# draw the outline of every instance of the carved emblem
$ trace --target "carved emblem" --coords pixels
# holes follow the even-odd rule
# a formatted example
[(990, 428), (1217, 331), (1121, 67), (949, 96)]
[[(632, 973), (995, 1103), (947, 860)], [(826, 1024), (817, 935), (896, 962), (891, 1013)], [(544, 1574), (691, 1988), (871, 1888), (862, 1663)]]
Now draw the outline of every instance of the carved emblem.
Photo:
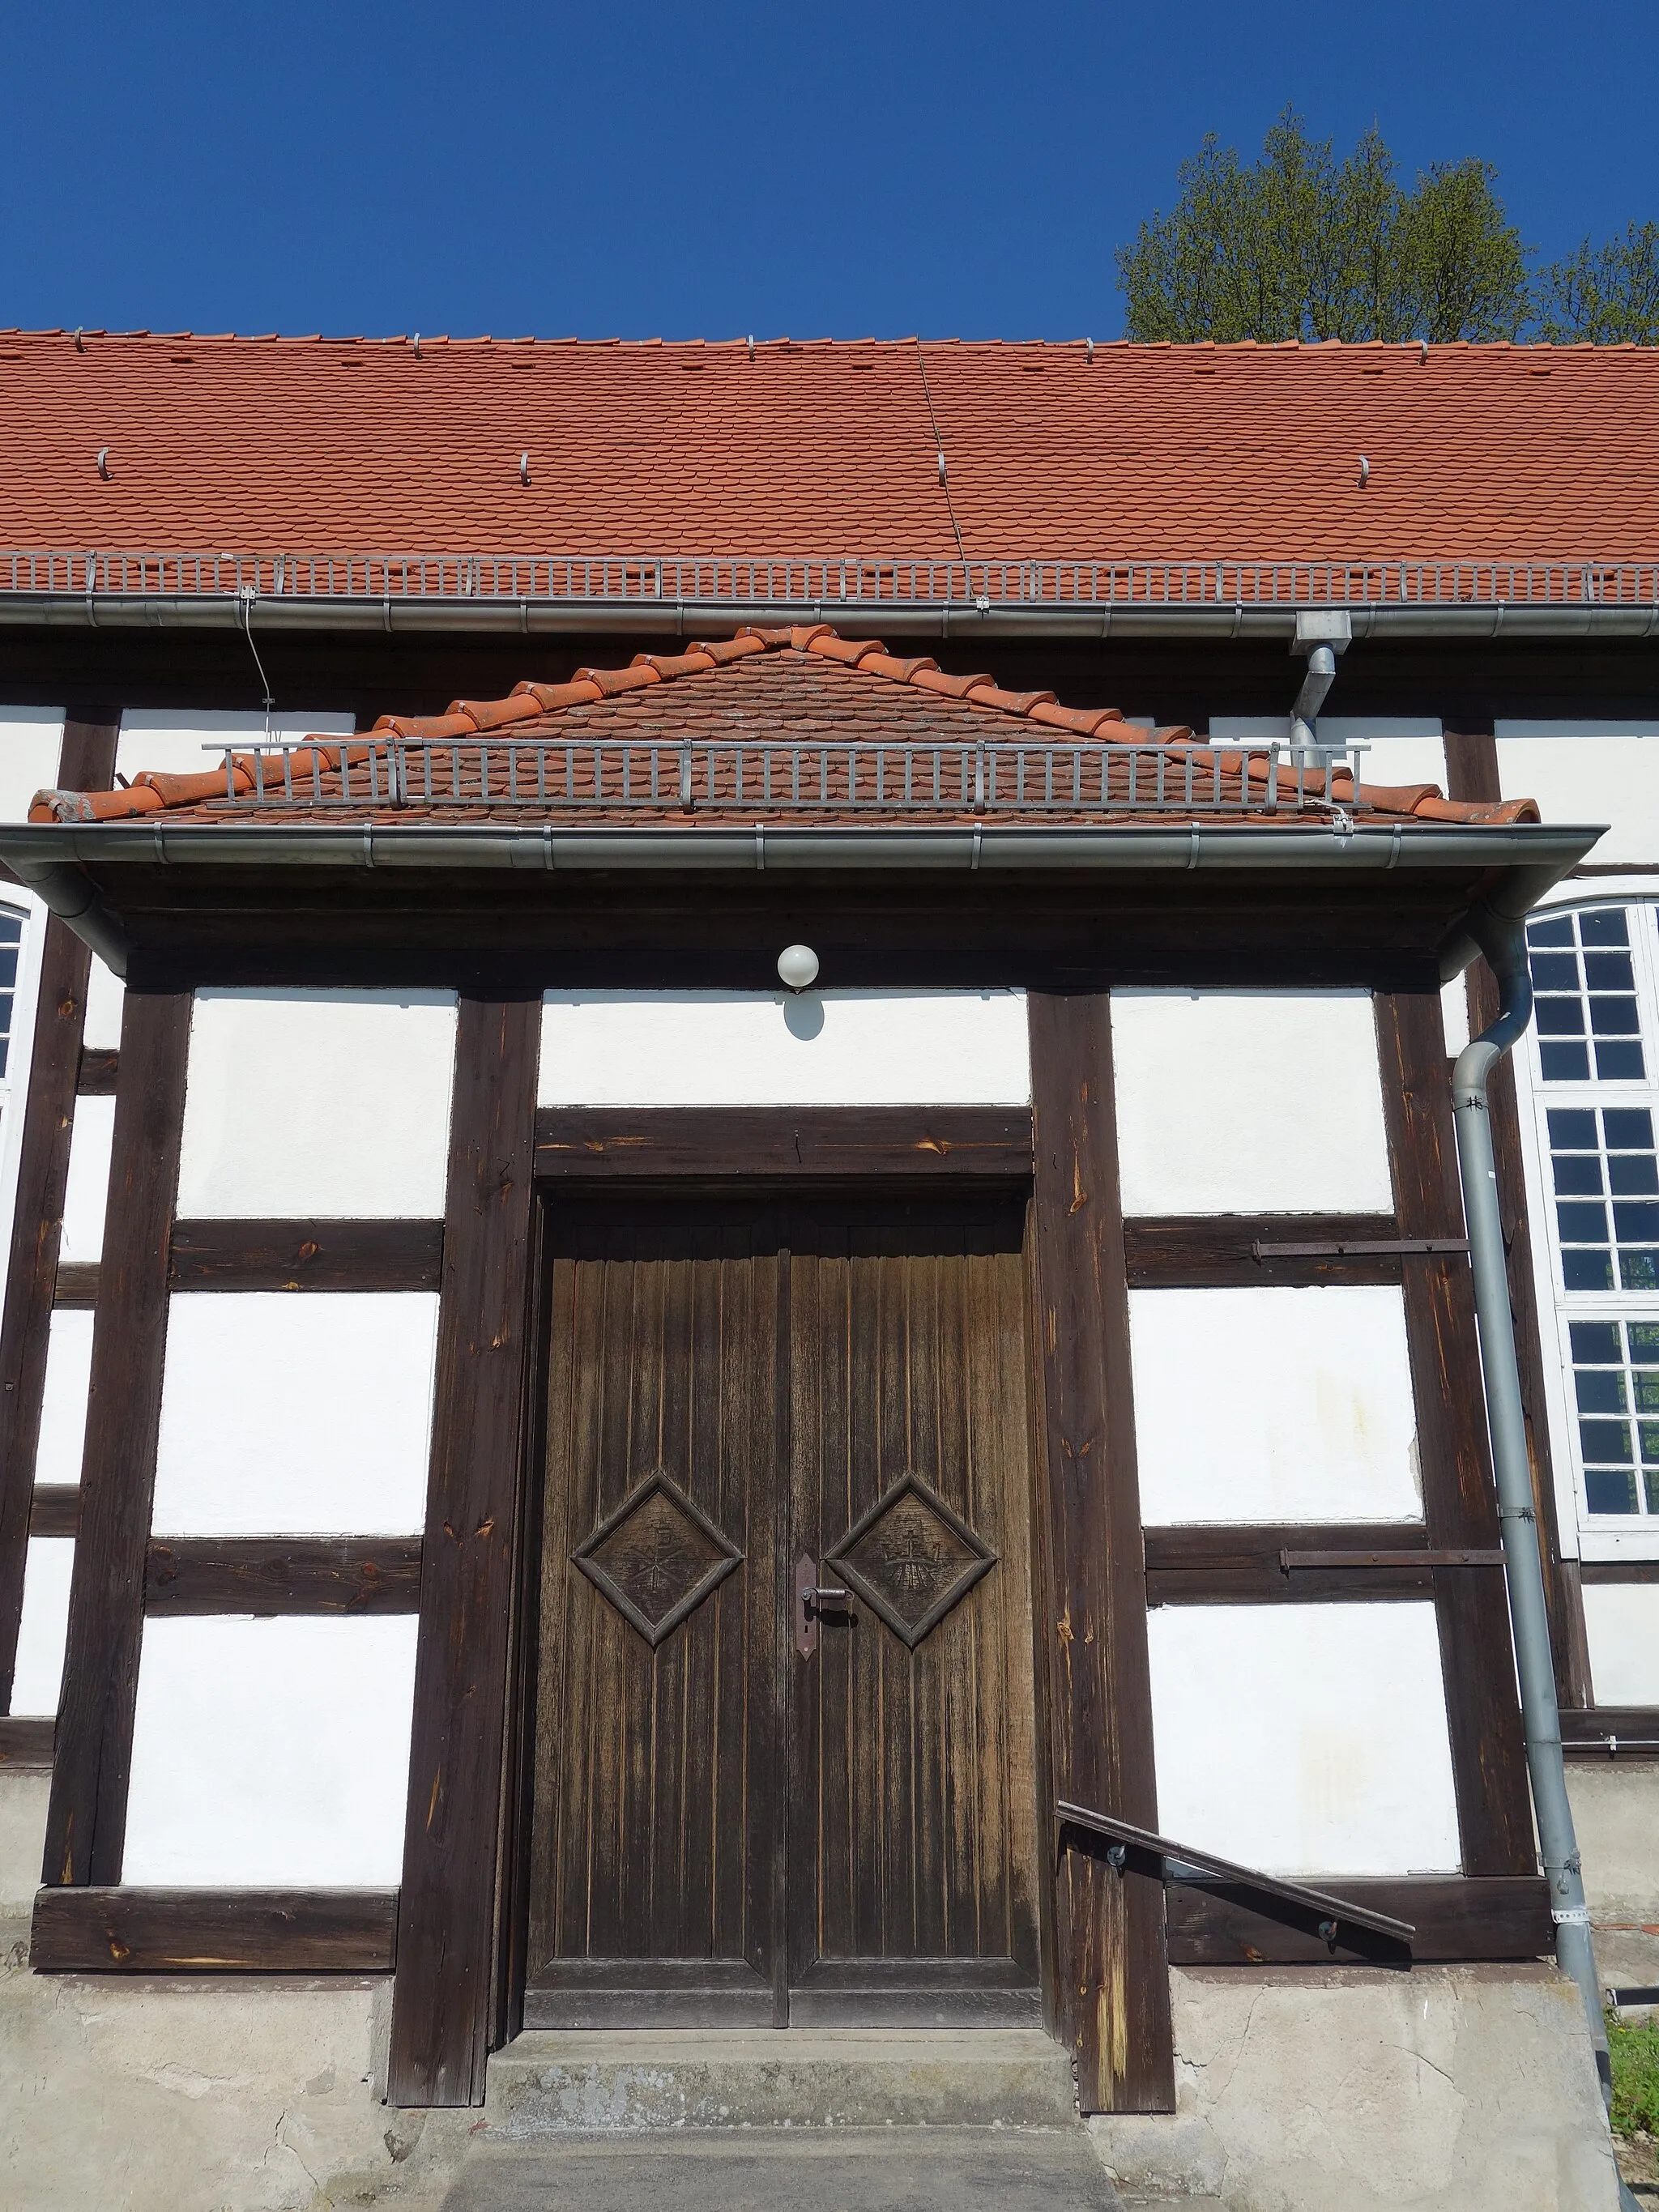
[(919, 1475), (907, 1471), (854, 1527), (830, 1556), (830, 1564), (909, 1647), (913, 1649), (994, 1565), (997, 1556)]
[(614, 1604), (653, 1648), (732, 1571), (743, 1556), (662, 1469), (655, 1470), (624, 1499), (574, 1555), (574, 1564)]

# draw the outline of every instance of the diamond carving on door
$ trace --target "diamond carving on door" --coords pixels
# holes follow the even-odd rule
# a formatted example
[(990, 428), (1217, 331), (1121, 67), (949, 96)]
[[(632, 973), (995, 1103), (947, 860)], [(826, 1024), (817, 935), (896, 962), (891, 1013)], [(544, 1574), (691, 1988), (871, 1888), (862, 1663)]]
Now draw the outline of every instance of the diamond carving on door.
[(574, 1563), (654, 1648), (705, 1599), (744, 1556), (660, 1468), (637, 1486), (574, 1554)]
[(911, 1650), (921, 1641), (995, 1564), (996, 1555), (920, 1475), (908, 1470), (877, 1502), (830, 1556), (830, 1563)]

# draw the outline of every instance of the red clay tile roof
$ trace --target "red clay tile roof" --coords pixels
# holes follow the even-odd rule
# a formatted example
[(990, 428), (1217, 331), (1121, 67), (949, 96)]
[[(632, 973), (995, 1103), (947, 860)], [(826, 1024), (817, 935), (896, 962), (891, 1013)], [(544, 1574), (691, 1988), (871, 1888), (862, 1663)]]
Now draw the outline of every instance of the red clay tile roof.
[[(1307, 771), (1297, 803), (1291, 772), (1281, 766), (1275, 811), (1269, 815), (1266, 762), (1196, 739), (1186, 726), (1152, 732), (1125, 723), (1117, 708), (1066, 708), (1050, 693), (1004, 691), (989, 675), (947, 675), (930, 658), (890, 656), (879, 641), (845, 641), (826, 624), (773, 630), (743, 629), (730, 641), (696, 643), (677, 656), (639, 654), (626, 668), (584, 668), (565, 684), (521, 683), (502, 701), (455, 701), (442, 717), (384, 717), (369, 736), (354, 743), (306, 738), (285, 758), (280, 750), (234, 754), (234, 798), (222, 769), (191, 775), (141, 772), (127, 789), (87, 793), (39, 792), (29, 814), (35, 822), (110, 822), (163, 812), (222, 823), (526, 818), (526, 805), (494, 803), (481, 784), (486, 757), (497, 795), (509, 769), (507, 741), (544, 741), (550, 793), (527, 809), (549, 819), (635, 819), (593, 790), (592, 741), (612, 745), (611, 790), (624, 754), (640, 793), (667, 769), (659, 819), (890, 819), (909, 811), (898, 790), (903, 761), (889, 760), (878, 790), (876, 747), (917, 747), (912, 773), (927, 782), (934, 747), (942, 749), (946, 799), (929, 804), (934, 818), (979, 819), (961, 749), (988, 744), (1083, 748), (1081, 761), (1060, 756), (1060, 805), (1039, 797), (1010, 810), (1006, 795), (1018, 769), (1006, 769), (1000, 819), (1099, 819), (1103, 775), (1115, 821), (1152, 814), (1133, 802), (1162, 758), (1173, 795), (1184, 795), (1187, 763), (1197, 771), (1199, 799), (1180, 817), (1329, 821), (1333, 805), (1368, 821), (1508, 824), (1540, 818), (1530, 799), (1492, 805), (1448, 801), (1434, 785), (1354, 787), (1351, 770)], [(845, 806), (804, 807), (788, 788), (757, 793), (757, 756), (748, 756), (746, 789), (736, 785), (734, 748), (769, 744), (802, 747), (809, 791), (818, 761)], [(392, 805), (386, 793), (386, 762), (404, 739), (415, 795)], [(696, 757), (696, 805), (680, 811), (679, 753), (689, 742)], [(1143, 745), (1133, 793), (1127, 760), (1096, 748)], [(1096, 805), (1070, 809), (1062, 802), (1073, 773)], [(1035, 753), (1024, 770), (1035, 786), (1044, 772)], [(520, 757), (522, 776), (537, 775), (535, 753)]]
[(337, 340), (0, 332), (0, 546), (259, 552), (439, 552), (998, 558), (1638, 561), (1659, 551), (1659, 349), (1445, 346), (1151, 347), (892, 342), (700, 344)]

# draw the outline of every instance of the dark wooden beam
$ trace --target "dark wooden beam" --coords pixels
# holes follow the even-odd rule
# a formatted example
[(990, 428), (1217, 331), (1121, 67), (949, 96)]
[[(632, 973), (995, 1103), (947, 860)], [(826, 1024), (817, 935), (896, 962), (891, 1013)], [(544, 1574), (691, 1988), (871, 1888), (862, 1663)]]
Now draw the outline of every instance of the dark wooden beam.
[[(1436, 1570), (1435, 1595), (1464, 1869), (1470, 1875), (1519, 1875), (1536, 1870), (1533, 1825), (1503, 1570), (1496, 1566)], [(1428, 1541), (1432, 1547), (1496, 1548), (1500, 1542), (1496, 1495), (1487, 1450), (1471, 1273), (1467, 1257), (1452, 1255), (1415, 1258), (1404, 1272), (1404, 1298)], [(1437, 993), (1380, 995), (1374, 1000), (1399, 1233), (1408, 1237), (1455, 1238), (1463, 1233), (1443, 1012)]]
[[(1035, 1110), (1035, 1231), (1036, 1316), (1045, 1443), (1040, 1518), (1044, 1577), (1036, 1594), (1054, 1788), (1050, 1794), (1154, 1830), (1157, 1825), (1149, 1664), (1108, 997), (1034, 994), (1029, 1005)], [(1100, 1857), (1070, 1849), (1059, 1863), (1054, 1921), (1060, 2028), (1075, 2054), (1083, 2111), (1159, 2112), (1174, 2110), (1173, 2051), (1163, 1886), (1151, 1880), (1118, 1877)]]
[(56, 1273), (52, 1304), (58, 1310), (94, 1310), (97, 1305), (100, 1275), (99, 1262), (60, 1263)]
[(50, 1771), (52, 1761), (55, 1721), (52, 1717), (0, 1716), (0, 1771)]
[(257, 1890), (100, 1887), (70, 1888), (48, 1887), (36, 1894), (29, 1965), (46, 1972), (386, 1974), (396, 1959), (398, 1899), (396, 1890)]
[(43, 1881), (56, 1885), (109, 1884), (119, 1881), (143, 1617), (144, 1555), (150, 1524), (168, 1298), (167, 1250), (176, 1189), (191, 1012), (190, 997), (129, 992), (125, 1006), (120, 1087), (117, 1093), (99, 1304), (94, 1328), (81, 1505)]
[[(1538, 1875), (1472, 1879), (1453, 1875), (1377, 1879), (1310, 1875), (1309, 1884), (1411, 1923), (1416, 1931), (1409, 1949), (1413, 1964), (1458, 1960), (1514, 1960), (1549, 1955), (1554, 1946), (1547, 1883)], [(1333, 1945), (1318, 1934), (1319, 1916), (1240, 1887), (1174, 1883), (1167, 1893), (1170, 1962), (1183, 1966), (1254, 1966), (1264, 1964), (1403, 1964), (1398, 1947), (1365, 1940), (1364, 1931), (1342, 1924)]]
[(900, 1174), (933, 1179), (943, 1174), (1025, 1178), (1031, 1171), (1031, 1116), (1029, 1108), (969, 1107), (726, 1108), (639, 1109), (543, 1109), (536, 1115), (536, 1172), (540, 1176), (566, 1178), (672, 1176), (811, 1177)]
[[(46, 921), (3, 1310), (0, 1314), (0, 1714), (9, 1707), (20, 1620), (29, 1515), (90, 960), (88, 950), (54, 917)], [(110, 787), (119, 726), (119, 707), (82, 704), (67, 709), (60, 744), (58, 780), (82, 790)]]
[(232, 1613), (257, 1615), (410, 1613), (419, 1608), (421, 1543), (418, 1538), (216, 1538), (152, 1540), (146, 1552), (144, 1608), (147, 1614), (204, 1615)]
[(463, 2106), (481, 2102), (492, 2020), (504, 1744), (506, 1741), (528, 1358), (529, 1260), (540, 997), (514, 1000), (460, 999), (446, 1210), (435, 1406), (422, 1580), (408, 1814), (389, 2077), (391, 2101), (412, 2106)]
[(1129, 1218), (1123, 1225), (1129, 1287), (1311, 1285), (1330, 1283), (1397, 1284), (1401, 1280), (1402, 1260), (1396, 1255), (1257, 1255), (1253, 1247), (1286, 1243), (1376, 1242), (1397, 1239), (1401, 1234), (1391, 1215), (1231, 1216), (1167, 1218)]
[(179, 1220), (173, 1228), (169, 1279), (177, 1291), (420, 1291), (438, 1289), (443, 1238), (441, 1221), (411, 1219), (333, 1219), (315, 1222), (212, 1218)]
[(117, 1089), (118, 1071), (118, 1050), (112, 1048), (88, 1048), (83, 1047), (79, 1056), (76, 1091), (80, 1096), (113, 1096)]
[[(1149, 1603), (1294, 1603), (1325, 1599), (1360, 1599), (1433, 1595), (1433, 1570), (1427, 1566), (1368, 1567), (1359, 1563), (1364, 1554), (1427, 1549), (1428, 1539), (1422, 1523), (1377, 1524), (1337, 1523), (1148, 1528), (1144, 1534)], [(1306, 1552), (1348, 1552), (1355, 1554), (1355, 1565), (1285, 1568), (1284, 1555)]]
[(1659, 1757), (1659, 1707), (1639, 1708), (1595, 1706), (1587, 1709), (1561, 1711), (1561, 1730), (1565, 1751), (1569, 1759), (1611, 1760), (1630, 1758), (1649, 1764)]
[(1659, 1559), (1579, 1562), (1580, 1580), (1586, 1585), (1642, 1584), (1659, 1584)]
[(33, 1492), (28, 1528), (31, 1537), (73, 1537), (77, 1534), (81, 1501), (80, 1486), (69, 1484), (36, 1485)]

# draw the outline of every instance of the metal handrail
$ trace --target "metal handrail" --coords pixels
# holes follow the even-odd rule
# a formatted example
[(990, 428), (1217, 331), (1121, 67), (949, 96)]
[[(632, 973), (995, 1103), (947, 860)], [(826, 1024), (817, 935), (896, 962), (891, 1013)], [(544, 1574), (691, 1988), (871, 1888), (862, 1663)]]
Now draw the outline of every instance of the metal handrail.
[(989, 608), (1358, 609), (1602, 606), (1659, 609), (1659, 560), (1394, 559), (1265, 560), (1233, 557), (1146, 561), (1061, 556), (951, 561), (922, 556), (677, 556), (632, 553), (386, 552), (0, 548), (0, 595), (148, 599), (161, 597), (388, 603), (454, 602), (809, 609), (823, 606)]
[[(1283, 759), (1278, 742), (1206, 745), (1099, 743), (702, 738), (677, 740), (483, 735), (430, 741), (378, 732), (354, 743), (307, 738), (205, 747), (222, 758), (225, 806), (238, 811), (352, 805), (522, 808), (575, 813), (884, 814), (921, 817), (1231, 814), (1273, 815), (1310, 803), (1304, 767)], [(252, 789), (239, 790), (239, 768), (252, 775)]]
[(1324, 1940), (1333, 1941), (1336, 1925), (1344, 1923), (1365, 1929), (1409, 1946), (1417, 1931), (1413, 1924), (1301, 1884), (1231, 1862), (1167, 1838), (1123, 1820), (1061, 1799), (1054, 1808), (1060, 1827), (1069, 1826), (1102, 1835), (1115, 1846), (1147, 1854), (1160, 1861), (1162, 1880), (1188, 1881), (1193, 1874), (1249, 1888), (1318, 1913), (1323, 1921), (1333, 1923)]

